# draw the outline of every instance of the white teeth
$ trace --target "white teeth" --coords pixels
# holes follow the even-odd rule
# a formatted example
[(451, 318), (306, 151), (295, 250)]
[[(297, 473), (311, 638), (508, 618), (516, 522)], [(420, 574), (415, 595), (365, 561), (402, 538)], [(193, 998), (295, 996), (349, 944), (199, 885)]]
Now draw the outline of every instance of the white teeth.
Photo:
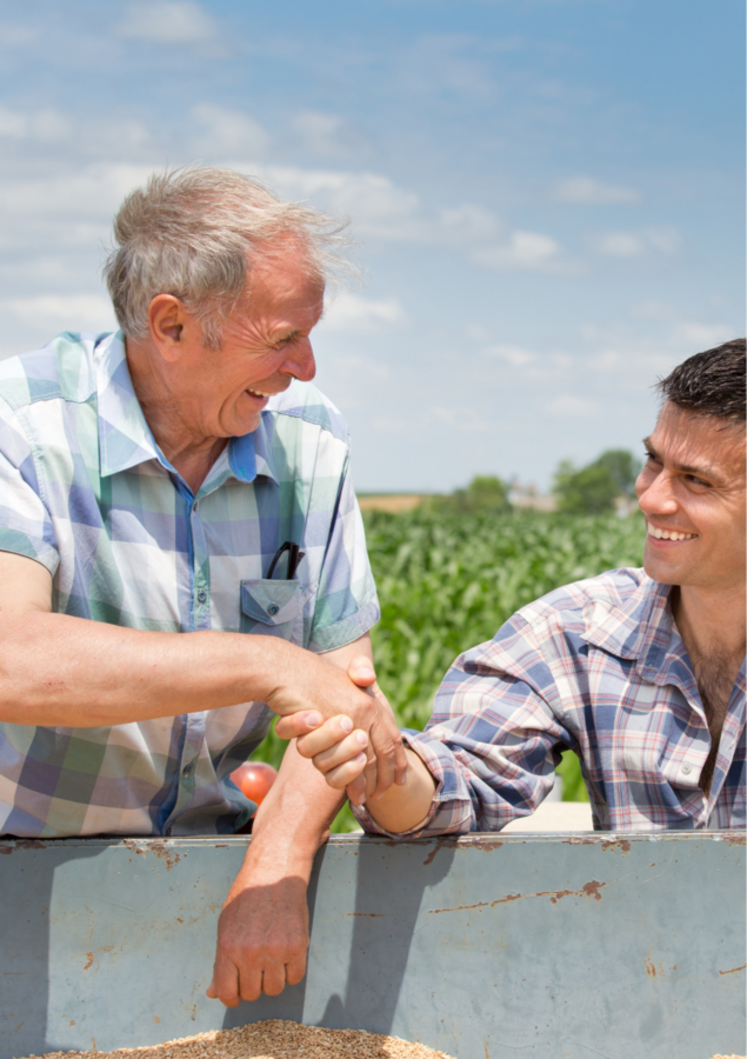
[(268, 393), (264, 393), (260, 391), (249, 390), (250, 393), (255, 396), (264, 397), (268, 397), (272, 396), (272, 395)]
[(656, 539), (660, 539), (676, 541), (693, 539), (696, 535), (695, 534), (681, 533), (674, 531), (668, 531), (660, 529), (647, 524), (647, 532)]

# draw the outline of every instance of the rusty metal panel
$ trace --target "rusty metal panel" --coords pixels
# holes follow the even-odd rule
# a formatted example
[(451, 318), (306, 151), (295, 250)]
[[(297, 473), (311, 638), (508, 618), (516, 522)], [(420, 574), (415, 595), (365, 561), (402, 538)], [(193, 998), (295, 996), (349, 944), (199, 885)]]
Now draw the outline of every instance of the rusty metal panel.
[(145, 1045), (206, 1030), (276, 1017), (333, 1027), (364, 1028), (422, 1042), (463, 1059), (502, 1059), (508, 1055), (560, 1059), (626, 1059), (635, 1054), (651, 1059), (706, 1059), (714, 1054), (745, 1054), (745, 840), (743, 833), (662, 833), (650, 835), (475, 835), (456, 840), (392, 843), (381, 839), (335, 836), (318, 856), (311, 885), (312, 935), (307, 979), (281, 994), (228, 1012), (203, 995), (210, 978), (216, 923), (223, 897), (242, 859), (246, 839), (0, 841), (0, 1059), (48, 1051)]

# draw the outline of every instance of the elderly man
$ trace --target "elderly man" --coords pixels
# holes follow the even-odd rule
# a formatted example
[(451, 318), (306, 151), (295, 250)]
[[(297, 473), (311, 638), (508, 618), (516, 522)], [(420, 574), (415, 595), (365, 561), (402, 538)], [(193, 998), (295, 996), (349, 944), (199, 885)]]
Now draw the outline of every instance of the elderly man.
[[(445, 676), (424, 734), (406, 733), (411, 768), (407, 788), (392, 787), (381, 799), (355, 811), (368, 830), (409, 836), (495, 829), (532, 812), (550, 791), (560, 750), (572, 748), (579, 754), (597, 829), (611, 831), (745, 827), (745, 341), (738, 340), (690, 358), (659, 384), (664, 402), (653, 434), (644, 441), (648, 458), (635, 486), (647, 526), (643, 569), (620, 569), (561, 588), (517, 612), (489, 642), (464, 653)], [(350, 782), (363, 768), (356, 732), (341, 739), (349, 720), (331, 719), (300, 739), (298, 745), (339, 788)], [(282, 720), (286, 732), (304, 733), (304, 714)]]
[[(322, 314), (326, 273), (336, 260), (335, 232), (325, 217), (297, 204), (281, 203), (259, 185), (232, 172), (196, 168), (153, 178), (125, 200), (115, 222), (116, 243), (105, 272), (122, 333), (92, 335), (62, 334), (43, 349), (0, 364), (0, 833), (19, 837), (232, 834), (244, 825), (254, 808), (227, 777), (265, 738), (272, 714), (312, 708), (322, 716), (349, 714), (375, 746), (381, 788), (405, 779), (406, 761), (390, 710), (354, 684), (345, 671), (357, 658), (358, 680), (372, 680), (369, 630), (380, 614), (350, 477), (348, 432), (337, 410), (308, 384), (316, 370), (309, 335)], [(212, 995), (231, 1005), (301, 980), (308, 938), (305, 892), (314, 853), (326, 837), (341, 798), (290, 744), (276, 783), (257, 815), (251, 847), (221, 915)]]

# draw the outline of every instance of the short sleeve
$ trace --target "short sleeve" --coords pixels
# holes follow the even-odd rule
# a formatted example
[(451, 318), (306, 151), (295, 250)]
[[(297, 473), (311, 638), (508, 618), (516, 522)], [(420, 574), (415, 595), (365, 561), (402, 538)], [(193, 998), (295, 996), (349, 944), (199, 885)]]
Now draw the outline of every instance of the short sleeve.
[(309, 646), (312, 651), (325, 652), (347, 645), (366, 633), (381, 618), (375, 584), (368, 557), (363, 522), (349, 474), (349, 458), (345, 457), (338, 493), (330, 524), (330, 529), (317, 592)]
[(26, 556), (41, 563), (55, 576), (60, 561), (54, 525), (42, 495), (42, 489), (32, 451), (18, 415), (0, 400), (0, 550)]

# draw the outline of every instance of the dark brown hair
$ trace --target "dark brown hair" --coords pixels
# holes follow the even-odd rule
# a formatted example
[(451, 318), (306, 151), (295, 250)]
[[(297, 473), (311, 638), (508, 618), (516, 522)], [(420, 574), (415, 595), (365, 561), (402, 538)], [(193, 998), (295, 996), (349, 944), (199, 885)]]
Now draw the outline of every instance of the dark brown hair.
[(746, 339), (736, 339), (709, 350), (691, 356), (657, 384), (657, 390), (662, 397), (681, 408), (702, 416), (715, 416), (736, 424), (745, 422), (745, 383)]

